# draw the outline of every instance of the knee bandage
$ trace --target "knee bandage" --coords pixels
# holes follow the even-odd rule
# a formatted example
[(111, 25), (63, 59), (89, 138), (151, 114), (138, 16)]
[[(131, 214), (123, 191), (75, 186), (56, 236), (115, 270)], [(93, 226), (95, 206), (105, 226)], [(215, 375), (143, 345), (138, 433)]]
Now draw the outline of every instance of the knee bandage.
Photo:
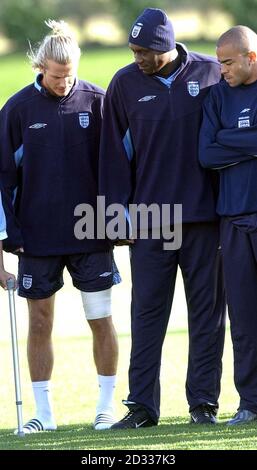
[(82, 292), (81, 290), (81, 294), (85, 315), (87, 320), (92, 320), (99, 319), (111, 316), (111, 288), (105, 290), (96, 292)]

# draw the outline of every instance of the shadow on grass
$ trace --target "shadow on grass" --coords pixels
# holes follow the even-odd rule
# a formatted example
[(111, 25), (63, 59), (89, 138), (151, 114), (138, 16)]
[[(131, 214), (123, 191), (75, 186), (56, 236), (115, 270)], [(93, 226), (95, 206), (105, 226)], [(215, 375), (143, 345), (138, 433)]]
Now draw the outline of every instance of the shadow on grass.
[(205, 450), (209, 449), (218, 450), (227, 450), (236, 449), (240, 450), (257, 449), (257, 421), (249, 424), (231, 427), (226, 425), (226, 420), (227, 416), (221, 416), (220, 424), (215, 426), (211, 425), (199, 425), (189, 424), (187, 419), (179, 417), (175, 417), (163, 419), (159, 425), (155, 427), (126, 431), (94, 431), (91, 426), (82, 424), (64, 426), (60, 426), (57, 431), (34, 434), (28, 435), (23, 438), (18, 437), (13, 434), (13, 430), (5, 429), (0, 432), (0, 450), (7, 450), (127, 450), (158, 450)]

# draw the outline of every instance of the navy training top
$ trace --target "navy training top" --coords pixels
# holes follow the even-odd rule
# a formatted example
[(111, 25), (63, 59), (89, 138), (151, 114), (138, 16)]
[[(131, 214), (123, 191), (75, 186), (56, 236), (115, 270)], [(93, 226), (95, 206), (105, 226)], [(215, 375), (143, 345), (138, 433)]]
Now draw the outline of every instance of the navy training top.
[(108, 88), (105, 102), (100, 155), (100, 175), (99, 179), (100, 193), (106, 196), (107, 204), (119, 203), (126, 206), (130, 203), (137, 204), (144, 203), (148, 206), (153, 203), (160, 205), (168, 203), (171, 207), (171, 225), (173, 221), (173, 204), (183, 204), (183, 222), (194, 222), (213, 221), (217, 217), (215, 209), (216, 201), (212, 176), (210, 171), (202, 170), (198, 160), (198, 143), (199, 131), (202, 118), (202, 103), (211, 86), (220, 81), (220, 67), (215, 58), (187, 51), (184, 45), (176, 44), (181, 58), (181, 66), (169, 88), (156, 77), (144, 74), (135, 63), (128, 65), (116, 73)]
[(200, 134), (199, 151), (199, 160), (204, 167), (219, 170), (220, 176), (220, 187), (217, 208), (218, 214), (225, 216), (242, 215), (257, 212), (257, 194), (256, 190), (257, 170), (257, 82), (247, 85), (241, 85), (237, 87), (231, 87), (223, 81), (213, 87), (204, 104), (204, 115)]
[(11, 250), (23, 246), (26, 254), (37, 256), (60, 255), (107, 250), (110, 244), (106, 240), (86, 239), (77, 239), (74, 234), (74, 226), (79, 218), (73, 215), (76, 205), (85, 203), (90, 204), (96, 212), (96, 197), (98, 193), (98, 172), (99, 146), (104, 96), (104, 91), (96, 86), (81, 80), (76, 80), (72, 89), (68, 95), (60, 98), (50, 95), (40, 84), (40, 74), (35, 83), (26, 87), (9, 99), (1, 111), (0, 120), (0, 174), (1, 204), (0, 213), (6, 220), (8, 238), (5, 243), (5, 248)]

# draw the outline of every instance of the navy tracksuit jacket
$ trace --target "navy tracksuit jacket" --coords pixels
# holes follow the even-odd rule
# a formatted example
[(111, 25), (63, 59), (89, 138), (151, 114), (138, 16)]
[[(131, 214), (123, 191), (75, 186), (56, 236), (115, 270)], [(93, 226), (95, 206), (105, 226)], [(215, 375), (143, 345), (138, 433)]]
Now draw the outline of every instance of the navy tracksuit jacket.
[(224, 336), (224, 295), (220, 273), (218, 220), (215, 211), (215, 189), (211, 173), (202, 169), (197, 159), (199, 129), (202, 117), (202, 103), (211, 86), (220, 80), (220, 67), (215, 59), (195, 53), (188, 53), (184, 46), (177, 44), (181, 60), (181, 66), (170, 88), (160, 82), (157, 77), (145, 75), (136, 64), (131, 64), (119, 71), (111, 81), (106, 97), (101, 141), (100, 162), (100, 192), (106, 196), (107, 204), (118, 203), (126, 206), (130, 203), (139, 204), (171, 204), (170, 218), (173, 224), (173, 204), (183, 204), (183, 241), (181, 249), (176, 251), (163, 251), (163, 240), (148, 240), (138, 239), (131, 248), (132, 292), (132, 346), (129, 379), (130, 392), (128, 400), (144, 406), (149, 412), (153, 420), (157, 422), (160, 414), (160, 391), (159, 376), (161, 360), (161, 352), (173, 298), (177, 267), (181, 267), (183, 275), (189, 313), (189, 333), (190, 337), (188, 370), (186, 388), (190, 410), (202, 403), (211, 403), (216, 407), (220, 390), (221, 360)]
[(88, 239), (80, 240), (74, 236), (74, 226), (78, 219), (73, 213), (77, 204), (88, 203), (96, 210), (96, 197), (98, 193), (98, 169), (99, 145), (104, 95), (104, 91), (96, 86), (81, 80), (76, 80), (68, 96), (60, 98), (51, 95), (41, 86), (39, 76), (34, 84), (29, 85), (10, 98), (1, 111), (0, 118), (0, 185), (2, 200), (0, 211), (6, 219), (8, 238), (5, 243), (5, 248), (12, 250), (23, 245), (26, 254), (38, 256), (60, 255), (107, 250), (110, 244), (105, 240)]
[(217, 210), (222, 217), (221, 228), (221, 241), (224, 264), (224, 271), (231, 326), (231, 330), (234, 353), (234, 374), (235, 384), (240, 396), (239, 409), (247, 409), (257, 414), (257, 287), (257, 193), (256, 189), (257, 171), (257, 82), (232, 88), (225, 81), (213, 87), (204, 104), (204, 116), (200, 136), (200, 149), (199, 156), (201, 164), (205, 167), (219, 170), (220, 176), (220, 187)]

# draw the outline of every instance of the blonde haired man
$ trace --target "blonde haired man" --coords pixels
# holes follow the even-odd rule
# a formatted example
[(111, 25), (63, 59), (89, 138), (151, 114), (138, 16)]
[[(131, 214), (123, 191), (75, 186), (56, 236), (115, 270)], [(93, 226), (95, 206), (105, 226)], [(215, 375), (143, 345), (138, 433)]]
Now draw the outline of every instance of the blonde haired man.
[(75, 217), (74, 210), (78, 204), (88, 203), (96, 210), (99, 141), (101, 128), (104, 91), (95, 85), (77, 79), (77, 72), (80, 56), (80, 49), (66, 22), (46, 21), (50, 30), (37, 49), (29, 54), (33, 67), (40, 71), (34, 83), (28, 86), (9, 99), (1, 112), (0, 176), (4, 193), (3, 210), (7, 221), (8, 241), (5, 248), (12, 251), (23, 250), (19, 258), (19, 278), (18, 291), (20, 296), (27, 298), (29, 314), (28, 357), (29, 366), (36, 406), (36, 416), (23, 427), (25, 433), (57, 429), (51, 403), (50, 382), (53, 366), (52, 332), (55, 294), (63, 285), (63, 268), (68, 269), (75, 287), (80, 290), (87, 319), (93, 334), (93, 353), (99, 380), (100, 392), (94, 425), (96, 429), (107, 429), (113, 422), (113, 393), (115, 385), (118, 351), (116, 336), (111, 315), (111, 288), (119, 279), (110, 245), (106, 240), (90, 239), (78, 239), (74, 234)]

